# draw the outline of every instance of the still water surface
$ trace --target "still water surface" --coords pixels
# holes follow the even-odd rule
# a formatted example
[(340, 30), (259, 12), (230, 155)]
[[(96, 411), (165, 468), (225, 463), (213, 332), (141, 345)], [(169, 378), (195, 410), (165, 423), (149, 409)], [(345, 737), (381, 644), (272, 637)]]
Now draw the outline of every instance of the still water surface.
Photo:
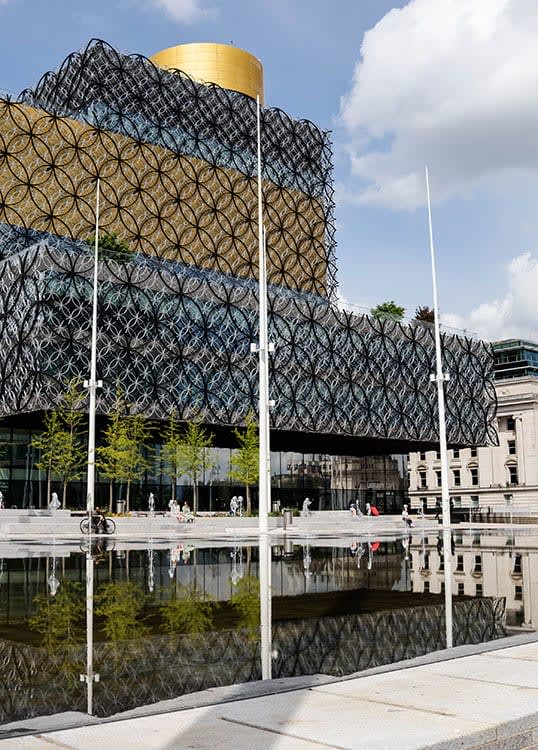
[(270, 678), (320, 674), (340, 676), (444, 648), (446, 643), (445, 594), (447, 567), (452, 581), (453, 645), (488, 641), (522, 630), (533, 630), (538, 614), (538, 538), (520, 533), (463, 533), (451, 535), (450, 566), (446, 566), (441, 537), (417, 533), (387, 540), (365, 539), (259, 545), (237, 540), (216, 542), (147, 540), (146, 544), (104, 540), (82, 545), (2, 545), (0, 565), (0, 717), (2, 723), (71, 710), (105, 716), (213, 687)]

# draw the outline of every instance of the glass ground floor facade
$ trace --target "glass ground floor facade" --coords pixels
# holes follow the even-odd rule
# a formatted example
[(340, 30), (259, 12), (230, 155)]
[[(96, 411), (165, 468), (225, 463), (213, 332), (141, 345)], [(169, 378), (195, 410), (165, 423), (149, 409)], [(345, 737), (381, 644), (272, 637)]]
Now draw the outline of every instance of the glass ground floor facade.
[[(366, 502), (374, 503), (384, 512), (398, 512), (407, 498), (407, 455), (365, 456), (331, 455), (329, 440), (327, 453), (276, 451), (271, 454), (272, 497), (273, 511), (284, 508), (301, 508), (306, 497), (312, 501), (311, 510), (347, 509), (351, 500), (357, 500), (364, 509)], [(40, 456), (31, 441), (39, 434), (41, 428), (11, 426), (0, 428), (0, 486), (6, 507), (32, 508), (45, 508), (48, 502), (46, 473), (36, 468)], [(201, 473), (198, 487), (199, 509), (203, 511), (227, 511), (232, 495), (246, 495), (245, 489), (229, 478), (233, 449), (229, 447), (215, 447), (207, 450), (207, 469)], [(167, 510), (172, 493), (172, 485), (162, 458), (162, 444), (156, 443), (152, 448), (152, 465), (140, 481), (131, 486), (131, 510), (147, 510), (149, 493), (154, 493), (156, 510)], [(68, 483), (67, 506), (73, 508), (85, 508), (86, 489), (84, 479)], [(187, 478), (183, 476), (176, 487), (176, 497), (180, 503), (187, 501), (192, 505), (193, 489)], [(96, 502), (105, 507), (109, 504), (109, 482), (97, 474)], [(114, 506), (124, 498), (126, 489), (121, 483), (113, 487)], [(62, 495), (61, 482), (53, 479), (51, 489)], [(254, 510), (257, 505), (257, 486), (251, 489)]]

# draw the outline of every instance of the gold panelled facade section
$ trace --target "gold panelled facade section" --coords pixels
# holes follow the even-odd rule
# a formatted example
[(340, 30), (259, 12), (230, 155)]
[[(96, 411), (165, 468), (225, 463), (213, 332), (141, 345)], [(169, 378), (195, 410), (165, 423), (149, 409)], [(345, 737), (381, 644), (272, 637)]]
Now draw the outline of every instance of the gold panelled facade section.
[(168, 69), (176, 69), (184, 72), (201, 83), (214, 83), (224, 88), (245, 94), (255, 99), (258, 94), (263, 105), (264, 100), (263, 77), (263, 67), (261, 62), (251, 54), (239, 48), (230, 45), (211, 43), (193, 43), (180, 45), (168, 48), (157, 53), (150, 58), (157, 66)]
[[(77, 239), (85, 239), (94, 232), (95, 177), (99, 174), (101, 181), (101, 227), (103, 231), (115, 232), (132, 250), (161, 258), (244, 277), (257, 278), (257, 226), (256, 181), (233, 169), (215, 166), (195, 157), (175, 153), (163, 147), (141, 142), (110, 131), (99, 130), (75, 120), (55, 116), (21, 104), (0, 100), (0, 222)], [(271, 283), (322, 295), (327, 294), (327, 269), (325, 242), (326, 216), (322, 200), (264, 180), (265, 217), (268, 253), (268, 276)]]

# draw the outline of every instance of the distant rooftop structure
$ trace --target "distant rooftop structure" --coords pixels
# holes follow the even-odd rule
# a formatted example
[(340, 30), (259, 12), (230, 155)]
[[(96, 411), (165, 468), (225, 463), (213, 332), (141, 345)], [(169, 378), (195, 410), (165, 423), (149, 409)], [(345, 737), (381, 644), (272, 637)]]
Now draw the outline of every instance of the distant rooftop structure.
[(494, 359), (494, 376), (495, 380), (501, 380), (519, 377), (530, 376), (538, 377), (538, 344), (523, 340), (515, 340), (509, 339), (493, 343)]

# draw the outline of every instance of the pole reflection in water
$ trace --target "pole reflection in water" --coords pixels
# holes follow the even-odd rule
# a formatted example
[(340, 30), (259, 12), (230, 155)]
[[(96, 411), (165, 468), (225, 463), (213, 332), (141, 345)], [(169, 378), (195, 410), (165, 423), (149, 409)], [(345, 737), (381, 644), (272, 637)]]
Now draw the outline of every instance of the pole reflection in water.
[(312, 565), (312, 559), (309, 545), (305, 545), (303, 548), (303, 572), (305, 580), (305, 592), (309, 592), (310, 588), (310, 580), (312, 576), (311, 563)]
[(99, 675), (94, 673), (93, 664), (93, 636), (94, 620), (93, 616), (94, 604), (94, 561), (91, 546), (91, 536), (86, 558), (86, 643), (87, 647), (86, 670), (86, 674), (80, 676), (81, 680), (86, 682), (87, 688), (87, 714), (93, 715), (93, 686), (95, 682), (99, 681)]
[(453, 586), (452, 581), (452, 546), (451, 531), (450, 527), (445, 525), (443, 528), (443, 547), (444, 569), (445, 605), (446, 648), (453, 648), (453, 631), (452, 590)]
[(261, 639), (261, 656), (262, 680), (272, 679), (272, 625), (271, 623), (272, 613), (271, 561), (271, 547), (268, 538), (266, 534), (261, 534), (259, 538), (259, 569), (260, 591), (260, 617)]

